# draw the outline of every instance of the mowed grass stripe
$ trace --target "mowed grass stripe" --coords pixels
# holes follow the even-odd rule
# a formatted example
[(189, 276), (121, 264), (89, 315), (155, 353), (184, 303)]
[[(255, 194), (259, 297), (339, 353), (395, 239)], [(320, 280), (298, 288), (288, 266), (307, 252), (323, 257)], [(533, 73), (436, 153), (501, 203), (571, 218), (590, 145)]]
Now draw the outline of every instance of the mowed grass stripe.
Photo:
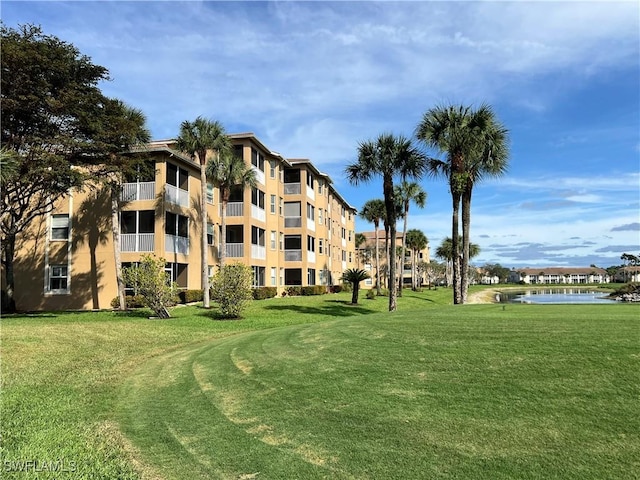
[(637, 414), (638, 384), (638, 324), (636, 310), (606, 306), (507, 306), (486, 305), (381, 314), (247, 333), (182, 350), (146, 363), (124, 387), (120, 412), (123, 429), (146, 457), (169, 478), (439, 478), (637, 478), (640, 438)]

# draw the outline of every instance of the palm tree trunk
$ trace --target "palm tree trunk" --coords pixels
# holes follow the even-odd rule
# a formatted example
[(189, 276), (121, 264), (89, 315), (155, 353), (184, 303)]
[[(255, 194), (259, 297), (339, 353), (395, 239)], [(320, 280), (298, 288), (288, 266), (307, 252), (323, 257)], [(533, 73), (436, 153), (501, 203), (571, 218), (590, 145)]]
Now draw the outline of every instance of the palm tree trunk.
[(126, 310), (125, 285), (123, 280), (121, 254), (120, 235), (119, 210), (119, 185), (111, 185), (111, 212), (112, 234), (114, 249), (114, 257), (116, 278), (117, 292), (119, 300), (119, 310)]
[(375, 223), (375, 249), (376, 271), (376, 284), (377, 296), (381, 296), (380, 264), (379, 253), (379, 225)]
[[(389, 283), (389, 311), (396, 311), (397, 307), (397, 297), (396, 282), (394, 281), (396, 273), (396, 263), (394, 257), (394, 261), (390, 263), (390, 268), (389, 277), (391, 280)], [(395, 238), (396, 234), (395, 221), (390, 226), (390, 234), (391, 238)]]
[(5, 268), (6, 289), (7, 301), (7, 305), (2, 307), (8, 313), (16, 313), (16, 306), (14, 296), (15, 281), (14, 278), (14, 261), (16, 236), (14, 233), (10, 233), (5, 236), (3, 245), (4, 255), (3, 263)]
[(226, 211), (228, 200), (227, 195), (221, 192), (222, 201), (221, 202), (221, 224), (220, 243), (219, 260), (221, 270), (224, 265), (226, 257)]
[(201, 159), (200, 171), (201, 191), (200, 199), (201, 219), (201, 282), (203, 293), (203, 308), (210, 308), (209, 276), (208, 275), (208, 254), (207, 231), (207, 204), (206, 200), (207, 190), (206, 163), (205, 159)]
[(385, 257), (386, 263), (385, 284), (385, 288), (388, 287), (388, 281), (390, 274), (390, 260), (389, 237), (389, 227), (387, 223), (385, 223)]
[[(392, 312), (397, 310), (396, 273), (395, 244), (396, 238), (396, 227), (395, 204), (395, 200), (393, 186), (393, 180), (391, 176), (384, 175), (383, 184), (383, 190), (385, 202), (387, 220), (392, 247), (394, 251), (393, 257), (393, 261), (389, 263), (389, 311)], [(390, 248), (386, 253), (389, 255)]]
[[(402, 297), (402, 293), (404, 282), (404, 263), (406, 244), (406, 238), (408, 215), (408, 207), (406, 205), (404, 215), (404, 220), (402, 241), (400, 261), (399, 285), (398, 288), (398, 296)], [(413, 277), (412, 280), (413, 283)]]
[(460, 194), (453, 191), (452, 194), (453, 203), (452, 224), (452, 249), (451, 256), (452, 254), (453, 295), (453, 303), (457, 304), (461, 303), (460, 272), (459, 240), (459, 220), (460, 198)]
[(466, 189), (462, 196), (462, 240), (463, 238), (462, 253), (461, 280), (461, 303), (466, 303), (468, 294), (469, 276), (469, 269), (470, 231), (471, 203), (471, 189)]

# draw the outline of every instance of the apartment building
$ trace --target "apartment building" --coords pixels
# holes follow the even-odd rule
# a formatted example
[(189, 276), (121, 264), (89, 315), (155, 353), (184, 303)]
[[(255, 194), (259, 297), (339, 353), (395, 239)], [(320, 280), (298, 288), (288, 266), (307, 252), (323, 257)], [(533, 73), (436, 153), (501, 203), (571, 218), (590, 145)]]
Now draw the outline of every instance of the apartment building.
[(509, 274), (509, 282), (516, 283), (521, 282), (527, 284), (576, 284), (599, 283), (610, 283), (610, 278), (606, 270), (598, 267), (546, 267), (544, 268), (525, 268), (516, 270), (512, 270)]
[[(331, 179), (307, 159), (287, 159), (267, 147), (252, 133), (230, 134), (235, 150), (256, 172), (257, 187), (233, 191), (226, 209), (226, 262), (238, 261), (250, 266), (254, 274), (254, 286), (275, 286), (279, 292), (292, 285), (338, 285), (343, 271), (355, 265), (354, 231), (356, 210), (333, 187)], [(15, 301), (20, 310), (108, 309), (117, 293), (109, 193), (99, 185), (88, 185), (82, 191), (73, 191), (59, 200), (51, 214), (34, 221), (30, 230), (20, 238), (15, 263)], [(153, 254), (166, 259), (166, 273), (181, 289), (200, 289), (201, 227), (199, 212), (201, 189), (199, 164), (177, 150), (175, 140), (158, 140), (150, 143), (143, 153), (150, 166), (147, 173), (131, 179), (123, 185), (121, 196), (119, 240), (123, 267), (139, 262), (143, 254)], [(209, 271), (212, 275), (219, 264), (221, 229), (221, 208), (219, 190), (209, 183), (207, 187), (207, 230)]]
[[(362, 268), (366, 270), (371, 277), (363, 282), (363, 288), (371, 288), (375, 286), (375, 280), (376, 276), (375, 267), (375, 252), (376, 246), (375, 231), (368, 231), (366, 232), (360, 232), (364, 237), (365, 241), (356, 248), (358, 268)], [(388, 270), (385, 249), (385, 231), (378, 231), (379, 253), (381, 276), (381, 283), (386, 286), (387, 283)], [(413, 252), (408, 247), (405, 253), (405, 260), (403, 265), (402, 274), (403, 284), (410, 287), (412, 279), (412, 258)], [(417, 253), (415, 260), (417, 264), (421, 262), (430, 263), (430, 249), (428, 245)], [(402, 232), (397, 232), (395, 244), (397, 248), (402, 246)], [(426, 284), (426, 277), (416, 272), (416, 278), (419, 283)]]

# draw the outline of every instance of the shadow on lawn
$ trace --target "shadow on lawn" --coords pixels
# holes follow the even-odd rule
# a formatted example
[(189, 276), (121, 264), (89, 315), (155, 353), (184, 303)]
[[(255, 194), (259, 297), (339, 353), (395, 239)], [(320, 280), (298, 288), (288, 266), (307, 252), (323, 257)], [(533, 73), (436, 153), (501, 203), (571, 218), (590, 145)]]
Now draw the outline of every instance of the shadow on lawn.
[(323, 306), (319, 307), (313, 307), (301, 305), (270, 305), (263, 307), (267, 310), (290, 311), (302, 314), (320, 315), (332, 317), (343, 317), (375, 313), (377, 311), (358, 305), (352, 305), (349, 301), (333, 300), (327, 300)]

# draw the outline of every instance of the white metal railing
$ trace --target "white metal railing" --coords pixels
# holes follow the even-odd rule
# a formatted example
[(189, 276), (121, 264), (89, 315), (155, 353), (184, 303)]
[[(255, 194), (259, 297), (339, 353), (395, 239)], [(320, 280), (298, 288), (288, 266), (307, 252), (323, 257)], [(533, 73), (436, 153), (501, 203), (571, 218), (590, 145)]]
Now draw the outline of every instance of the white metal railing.
[(302, 250), (286, 250), (284, 251), (285, 257), (285, 261), (302, 261)]
[(346, 261), (342, 261), (342, 271), (346, 270), (347, 266), (347, 262)]
[(342, 225), (345, 225), (346, 224), (346, 220), (344, 216), (341, 216), (341, 221)]
[(232, 258), (239, 258), (244, 257), (243, 243), (227, 243), (225, 246), (226, 256)]
[(315, 263), (316, 261), (316, 256), (315, 252), (309, 251), (307, 253), (307, 261), (311, 263)]
[(154, 233), (144, 233), (140, 234), (121, 234), (120, 238), (121, 252), (150, 252), (154, 251)]
[(285, 183), (284, 186), (284, 194), (287, 195), (291, 195), (300, 194), (301, 190), (301, 184), (299, 183)]
[(343, 248), (346, 247), (346, 239), (342, 238), (341, 240), (341, 244)]
[(251, 204), (251, 217), (255, 219), (263, 222), (266, 221), (266, 211), (263, 209), (255, 205)]
[(253, 171), (255, 172), (256, 180), (258, 182), (264, 185), (265, 183), (265, 173), (256, 167), (254, 166), (252, 166)]
[(251, 245), (251, 258), (254, 259), (259, 259), (263, 260), (266, 259), (266, 248), (267, 247), (258, 245), (252, 244)]
[(189, 240), (187, 237), (183, 237), (169, 234), (165, 234), (165, 252), (172, 253), (176, 253), (188, 255), (189, 251)]
[(315, 232), (315, 223), (313, 219), (307, 217), (307, 229), (311, 231)]
[(120, 201), (127, 202), (139, 200), (153, 200), (155, 196), (155, 182), (145, 182), (125, 183), (123, 184), (120, 196)]
[(285, 227), (301, 227), (302, 223), (301, 221), (301, 217), (285, 217), (284, 219)]
[(243, 216), (243, 202), (228, 202), (227, 204), (226, 211), (226, 215), (229, 216)]
[(313, 200), (315, 200), (315, 192), (313, 188), (308, 185), (306, 187), (306, 193), (307, 197)]
[(165, 198), (167, 202), (181, 206), (185, 207), (189, 207), (189, 192), (181, 189), (172, 185), (165, 185)]

